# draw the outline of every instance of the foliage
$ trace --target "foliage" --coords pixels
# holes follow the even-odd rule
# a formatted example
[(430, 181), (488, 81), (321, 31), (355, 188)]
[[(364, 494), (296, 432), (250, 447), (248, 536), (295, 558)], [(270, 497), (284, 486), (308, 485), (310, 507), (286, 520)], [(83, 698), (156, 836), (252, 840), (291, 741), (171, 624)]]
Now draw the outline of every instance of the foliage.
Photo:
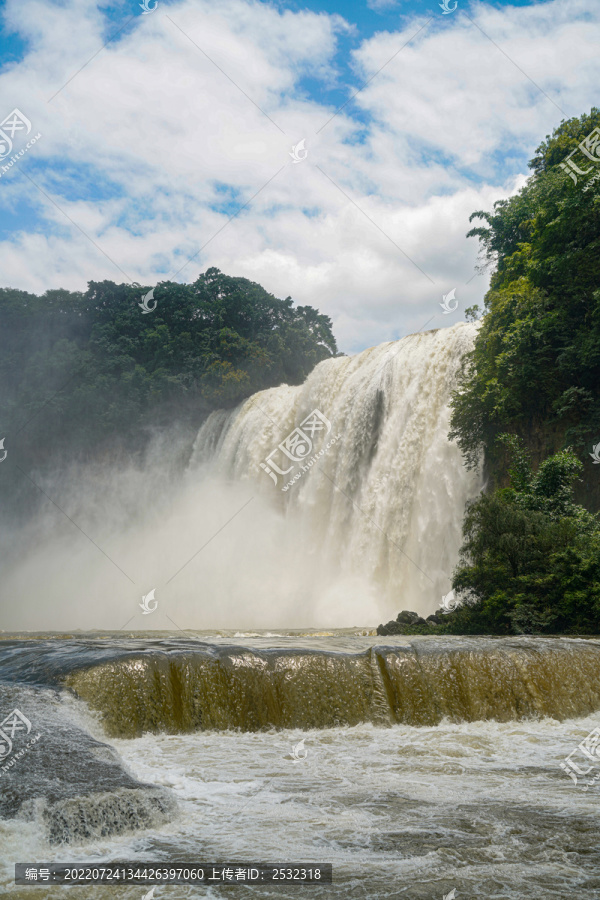
[(598, 633), (600, 629), (600, 519), (572, 501), (573, 486), (584, 466), (569, 448), (550, 456), (533, 472), (527, 452), (514, 436), (505, 434), (499, 438), (508, 448), (510, 460), (510, 487), (483, 495), (468, 506), (463, 527), (464, 542), (458, 566), (454, 573), (453, 588), (464, 602), (462, 606), (448, 615), (445, 630), (454, 633)]
[(163, 281), (154, 289), (155, 311), (144, 314), (138, 306), (148, 287), (91, 281), (85, 293), (51, 290), (40, 296), (11, 288), (0, 289), (0, 375), (3, 387), (0, 412), (1, 436), (14, 437), (31, 462), (42, 462), (53, 454), (90, 455), (117, 444), (132, 453), (144, 443), (146, 428), (184, 422), (194, 429), (212, 408), (235, 405), (252, 393), (284, 382), (300, 384), (318, 362), (338, 353), (329, 318), (310, 306), (293, 307), (291, 298), (280, 300), (246, 278), (230, 277), (212, 267), (190, 285)]
[(493, 213), (479, 211), (470, 216), (483, 221), (468, 234), (480, 238), (487, 263), (496, 266), (485, 301), (486, 308), (472, 352), (465, 358), (458, 388), (454, 395), (450, 437), (457, 440), (470, 468), (478, 464), (483, 450), (493, 472), (498, 473), (503, 462), (495, 437), (506, 429), (521, 436), (533, 447), (538, 434), (545, 438), (539, 456), (571, 445), (583, 459), (592, 442), (600, 437), (600, 203), (600, 182), (575, 184), (558, 165), (600, 121), (600, 111), (594, 108), (590, 114), (563, 122), (538, 148), (529, 168), (534, 172), (516, 196), (496, 202)]

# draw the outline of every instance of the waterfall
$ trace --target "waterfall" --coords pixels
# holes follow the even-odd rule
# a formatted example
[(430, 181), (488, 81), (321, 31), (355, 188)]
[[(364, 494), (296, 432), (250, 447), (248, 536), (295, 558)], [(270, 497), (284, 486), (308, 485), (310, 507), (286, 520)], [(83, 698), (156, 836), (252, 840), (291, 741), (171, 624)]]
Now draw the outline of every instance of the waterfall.
[(350, 653), (294, 648), (262, 650), (231, 646), (156, 647), (121, 652), (119, 658), (68, 674), (63, 683), (102, 715), (104, 727), (109, 735), (132, 738), (147, 732), (185, 733), (200, 730), (227, 730), (256, 731), (269, 728), (325, 728), (369, 722), (376, 725), (434, 726), (444, 719), (457, 722), (489, 720), (506, 721), (548, 716), (558, 720), (591, 714), (600, 707), (600, 688), (597, 677), (600, 643), (595, 640), (517, 638), (444, 638), (404, 638), (401, 644), (374, 646), (360, 652)]
[[(439, 607), (458, 557), (465, 503), (482, 489), (481, 475), (466, 470), (458, 447), (448, 441), (450, 393), (456, 382), (462, 355), (471, 348), (477, 326), (463, 323), (447, 329), (420, 333), (349, 356), (322, 361), (301, 386), (283, 385), (255, 394), (235, 410), (214, 412), (205, 422), (191, 445), (180, 434), (158, 435), (142, 460), (112, 467), (101, 462), (38, 477), (49, 500), (21, 538), (3, 581), (3, 594), (21, 600), (7, 605), (4, 628), (50, 629), (223, 629), (234, 630), (375, 627), (409, 608), (427, 617)], [(140, 612), (140, 600), (153, 589), (159, 608), (151, 615)]]
[(301, 386), (284, 385), (255, 394), (234, 410), (214, 412), (201, 428), (194, 445), (191, 468), (210, 463), (213, 475), (250, 486), (278, 515), (281, 541), (292, 538), (302, 565), (311, 569), (310, 592), (341, 601), (344, 596), (371, 598), (364, 608), (376, 606), (384, 616), (408, 607), (426, 615), (432, 613), (450, 588), (450, 577), (458, 556), (465, 503), (481, 492), (482, 475), (466, 471), (458, 446), (448, 441), (450, 392), (455, 386), (462, 355), (471, 348), (478, 326), (462, 323), (451, 328), (414, 334), (367, 350), (355, 356), (330, 359), (319, 364)]

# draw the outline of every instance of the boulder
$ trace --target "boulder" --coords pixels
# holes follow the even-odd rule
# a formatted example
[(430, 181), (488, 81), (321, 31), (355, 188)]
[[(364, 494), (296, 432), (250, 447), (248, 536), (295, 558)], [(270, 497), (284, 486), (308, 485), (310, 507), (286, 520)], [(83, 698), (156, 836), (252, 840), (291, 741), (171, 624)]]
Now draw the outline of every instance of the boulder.
[(403, 624), (417, 624), (421, 618), (416, 612), (404, 610), (397, 617), (396, 621)]
[(68, 705), (60, 702), (52, 690), (0, 684), (0, 708), (13, 727), (8, 733), (4, 730), (0, 750), (3, 756), (0, 765), (0, 819), (38, 820), (50, 844), (82, 843), (88, 841), (105, 841), (110, 837), (132, 831), (160, 827), (176, 816), (176, 803), (173, 794), (164, 787), (138, 781), (125, 767), (116, 750), (93, 737), (70, 714)]
[(402, 624), (392, 620), (385, 625), (381, 624), (377, 627), (377, 634), (385, 636), (388, 635), (406, 634), (406, 626)]
[(377, 635), (393, 635), (410, 633), (410, 627), (417, 625), (427, 625), (427, 621), (414, 612), (405, 610), (398, 615), (396, 620), (389, 621), (387, 624), (378, 626), (377, 631)]

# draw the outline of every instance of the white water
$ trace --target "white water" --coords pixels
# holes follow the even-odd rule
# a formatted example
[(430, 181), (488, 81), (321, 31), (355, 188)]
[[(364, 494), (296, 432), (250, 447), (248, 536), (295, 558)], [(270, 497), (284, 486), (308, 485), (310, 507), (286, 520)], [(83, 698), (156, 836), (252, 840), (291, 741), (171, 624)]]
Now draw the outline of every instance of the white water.
[[(279, 512), (282, 530), (293, 536), (304, 564), (312, 568), (312, 593), (327, 593), (336, 607), (344, 595), (370, 597), (368, 606), (393, 615), (402, 607), (429, 614), (439, 607), (442, 594), (447, 593), (461, 542), (461, 527), (465, 503), (482, 489), (481, 475), (465, 470), (459, 448), (448, 440), (450, 412), (448, 403), (462, 355), (470, 348), (477, 328), (463, 323), (448, 329), (417, 334), (367, 350), (355, 356), (325, 361), (315, 368), (303, 386), (282, 386), (256, 394), (234, 411), (214, 413), (203, 426), (196, 441), (191, 466), (212, 458), (215, 472), (239, 483), (247, 482)], [(282, 472), (293, 466), (289, 475), (269, 477), (260, 463), (317, 408), (331, 424), (330, 433), (316, 436), (314, 448), (306, 455), (306, 464), (334, 438), (336, 442), (304, 472), (279, 452), (273, 458)], [(354, 609), (350, 618), (337, 624), (353, 625)]]
[[(0, 820), (0, 893), (20, 899), (55, 896), (40, 887), (14, 888), (14, 861), (77, 862), (82, 865), (108, 860), (201, 861), (258, 860), (267, 862), (316, 861), (334, 863), (334, 886), (306, 888), (313, 897), (365, 900), (439, 900), (456, 887), (457, 899), (488, 898), (495, 900), (597, 898), (597, 789), (584, 794), (561, 771), (559, 763), (598, 724), (596, 715), (561, 723), (548, 719), (519, 722), (444, 723), (432, 728), (360, 726), (303, 732), (203, 732), (187, 735), (147, 734), (137, 740), (108, 740), (133, 774), (143, 781), (170, 789), (178, 801), (178, 813), (168, 825), (61, 847), (49, 846), (37, 821)], [(80, 702), (64, 695), (65, 714), (106, 742), (101, 725)], [(222, 889), (181, 886), (157, 887), (156, 898), (221, 897)], [(300, 895), (301, 888), (237, 886), (235, 897), (293, 898)], [(114, 886), (68, 888), (69, 898), (115, 898)], [(136, 885), (121, 888), (118, 896), (139, 900), (146, 891)], [(304, 761), (290, 759), (292, 747), (303, 738), (308, 755)]]
[[(0, 589), (7, 602), (2, 624), (5, 630), (144, 629), (239, 629), (361, 627), (372, 628), (406, 608), (428, 615), (438, 608), (457, 560), (465, 502), (481, 491), (481, 476), (465, 470), (458, 447), (448, 441), (450, 393), (456, 381), (461, 355), (472, 346), (476, 325), (459, 324), (451, 328), (418, 334), (347, 357), (321, 362), (301, 387), (280, 386), (253, 396), (236, 410), (213, 413), (198, 433), (186, 472), (177, 471), (177, 460), (185, 457), (185, 444), (177, 435), (162, 435), (149, 446), (143, 466), (106, 463), (47, 476), (32, 473), (50, 498), (27, 534), (16, 536)], [(318, 436), (308, 461), (336, 436), (333, 445), (284, 493), (259, 465), (315, 408), (332, 424), (329, 435)], [(153, 588), (159, 607), (152, 615), (143, 615), (138, 603)], [(288, 477), (302, 473), (298, 464)]]

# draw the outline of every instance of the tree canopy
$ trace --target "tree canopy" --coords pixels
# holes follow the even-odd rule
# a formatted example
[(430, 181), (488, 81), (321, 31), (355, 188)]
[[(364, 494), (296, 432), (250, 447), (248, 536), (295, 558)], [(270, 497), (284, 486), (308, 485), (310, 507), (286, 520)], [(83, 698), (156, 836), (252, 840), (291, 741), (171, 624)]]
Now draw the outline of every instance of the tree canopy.
[(278, 299), (258, 284), (244, 278), (228, 276), (211, 267), (192, 284), (159, 282), (147, 304), (152, 311), (146, 314), (139, 305), (150, 286), (90, 282), (85, 293), (50, 289), (41, 296), (10, 288), (0, 289), (0, 376), (3, 388), (0, 404), (1, 437), (17, 436), (31, 463), (46, 460), (55, 453), (77, 456), (94, 454), (108, 441), (134, 452), (144, 440), (144, 427), (186, 421), (195, 428), (212, 408), (234, 406), (253, 392), (283, 383), (300, 384), (317, 363), (338, 353), (329, 318), (310, 306), (294, 306), (290, 297)]
[[(576, 184), (559, 164), (600, 124), (600, 110), (593, 108), (590, 114), (565, 121), (539, 146), (529, 165), (533, 173), (517, 195), (495, 203), (493, 212), (477, 211), (470, 217), (482, 222), (468, 233), (481, 241), (485, 263), (495, 267), (474, 349), (465, 359), (458, 391), (454, 394), (451, 438), (456, 438), (470, 467), (476, 465), (483, 451), (496, 484), (506, 478), (506, 454), (496, 438), (503, 430), (522, 436), (538, 464), (547, 455), (570, 445), (581, 459), (587, 459), (587, 453), (600, 438), (600, 186), (591, 174), (579, 177)], [(589, 467), (581, 491), (595, 508), (600, 508), (600, 491)], [(600, 174), (600, 156), (597, 164), (587, 159), (587, 169)]]
[(510, 487), (484, 494), (468, 506), (463, 526), (464, 541), (459, 564), (454, 573), (453, 586), (463, 600), (463, 605), (447, 617), (445, 628), (452, 633), (598, 633), (600, 629), (600, 518), (573, 502), (573, 487), (583, 468), (582, 463), (569, 448), (545, 458), (534, 474), (529, 456), (521, 441), (509, 434), (498, 438), (506, 445), (510, 462)]

